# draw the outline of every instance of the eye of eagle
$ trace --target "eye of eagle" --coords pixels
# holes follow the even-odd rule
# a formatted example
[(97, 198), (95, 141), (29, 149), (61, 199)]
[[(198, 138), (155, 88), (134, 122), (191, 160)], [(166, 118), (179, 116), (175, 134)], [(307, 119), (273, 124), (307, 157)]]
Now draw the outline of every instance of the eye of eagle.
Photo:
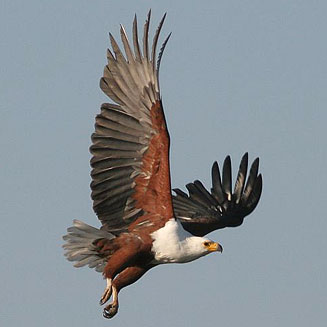
[(202, 244), (206, 247), (209, 247), (211, 243), (212, 242), (207, 241)]

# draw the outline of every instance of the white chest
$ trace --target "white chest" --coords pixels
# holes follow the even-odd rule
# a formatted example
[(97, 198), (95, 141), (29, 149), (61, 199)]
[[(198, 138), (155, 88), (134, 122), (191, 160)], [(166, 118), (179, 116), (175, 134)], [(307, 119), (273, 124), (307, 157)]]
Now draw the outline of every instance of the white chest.
[(164, 227), (152, 233), (151, 236), (153, 239), (152, 251), (154, 255), (154, 263), (160, 264), (167, 263), (183, 263), (192, 261), (206, 254), (202, 246), (202, 238), (196, 237), (184, 230), (180, 222), (172, 218), (166, 223)]

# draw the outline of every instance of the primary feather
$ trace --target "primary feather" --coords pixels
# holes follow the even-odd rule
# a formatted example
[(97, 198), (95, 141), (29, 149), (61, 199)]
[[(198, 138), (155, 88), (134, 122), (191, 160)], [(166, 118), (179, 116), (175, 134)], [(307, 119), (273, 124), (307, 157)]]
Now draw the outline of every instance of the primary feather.
[(222, 178), (220, 175), (219, 167), (216, 161), (212, 167), (212, 183), (211, 194), (207, 191), (201, 182), (197, 180), (186, 185), (189, 195), (178, 189), (174, 189), (175, 194), (173, 197), (174, 211), (177, 218), (181, 221), (184, 228), (194, 235), (201, 236), (205, 235), (214, 230), (229, 227), (235, 227), (241, 225), (245, 217), (253, 211), (259, 202), (262, 190), (262, 175), (258, 174), (259, 158), (255, 159), (251, 166), (248, 179), (246, 180), (248, 161), (248, 154), (246, 153), (242, 158), (239, 168), (233, 192), (232, 191), (231, 161), (228, 155), (223, 164)]

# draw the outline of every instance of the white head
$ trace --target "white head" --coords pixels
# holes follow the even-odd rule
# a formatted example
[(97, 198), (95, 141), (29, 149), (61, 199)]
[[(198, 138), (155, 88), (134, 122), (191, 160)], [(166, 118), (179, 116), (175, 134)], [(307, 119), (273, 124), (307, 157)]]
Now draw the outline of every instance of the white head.
[(156, 264), (171, 263), (184, 263), (192, 261), (212, 252), (222, 252), (222, 247), (221, 245), (206, 238), (194, 236), (188, 232), (184, 230), (180, 222), (172, 219), (167, 222), (165, 226), (151, 234), (153, 240), (152, 251), (154, 255), (154, 261)]
[(189, 262), (199, 258), (213, 252), (222, 252), (223, 250), (222, 246), (218, 243), (202, 237), (191, 236), (186, 238), (181, 242), (181, 253), (182, 255), (179, 262)]

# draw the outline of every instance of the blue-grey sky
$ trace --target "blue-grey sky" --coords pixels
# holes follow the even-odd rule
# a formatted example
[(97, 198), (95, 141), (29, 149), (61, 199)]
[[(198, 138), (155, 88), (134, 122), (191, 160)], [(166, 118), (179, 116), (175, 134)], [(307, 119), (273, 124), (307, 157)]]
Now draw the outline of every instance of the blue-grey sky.
[[(1, 168), (0, 172), (1, 190), (0, 326), (48, 327), (69, 326), (179, 326), (256, 326), (326, 326), (327, 274), (326, 164), (327, 42), (326, 1), (239, 0), (199, 1), (106, 1), (102, 0), (38, 1), (2, 0), (0, 6), (0, 52)], [(189, 264), (160, 266), (150, 271), (138, 282), (121, 292), (119, 314), (111, 322), (104, 319), (98, 301), (105, 285), (101, 275), (88, 268), (76, 269), (63, 258), (61, 237), (74, 218), (96, 226), (100, 224), (93, 213), (89, 187), (90, 135), (101, 103), (108, 101), (97, 85), (106, 61), (105, 51), (108, 46), (108, 31), (118, 36), (120, 22), (130, 32), (133, 15), (137, 13), (141, 27), (149, 7), (153, 10), (152, 33), (163, 13), (168, 12), (162, 36), (173, 32), (162, 61), (160, 79), (163, 101), (172, 142), (171, 155), (172, 185), (179, 188), (198, 177), (210, 187), (210, 168), (214, 160), (221, 162), (227, 154), (231, 155), (235, 171), (244, 152), (249, 151), (250, 159), (260, 156), (260, 169), (264, 178), (263, 196), (257, 208), (241, 227), (213, 232), (209, 236), (224, 245), (223, 255), (211, 255)]]

